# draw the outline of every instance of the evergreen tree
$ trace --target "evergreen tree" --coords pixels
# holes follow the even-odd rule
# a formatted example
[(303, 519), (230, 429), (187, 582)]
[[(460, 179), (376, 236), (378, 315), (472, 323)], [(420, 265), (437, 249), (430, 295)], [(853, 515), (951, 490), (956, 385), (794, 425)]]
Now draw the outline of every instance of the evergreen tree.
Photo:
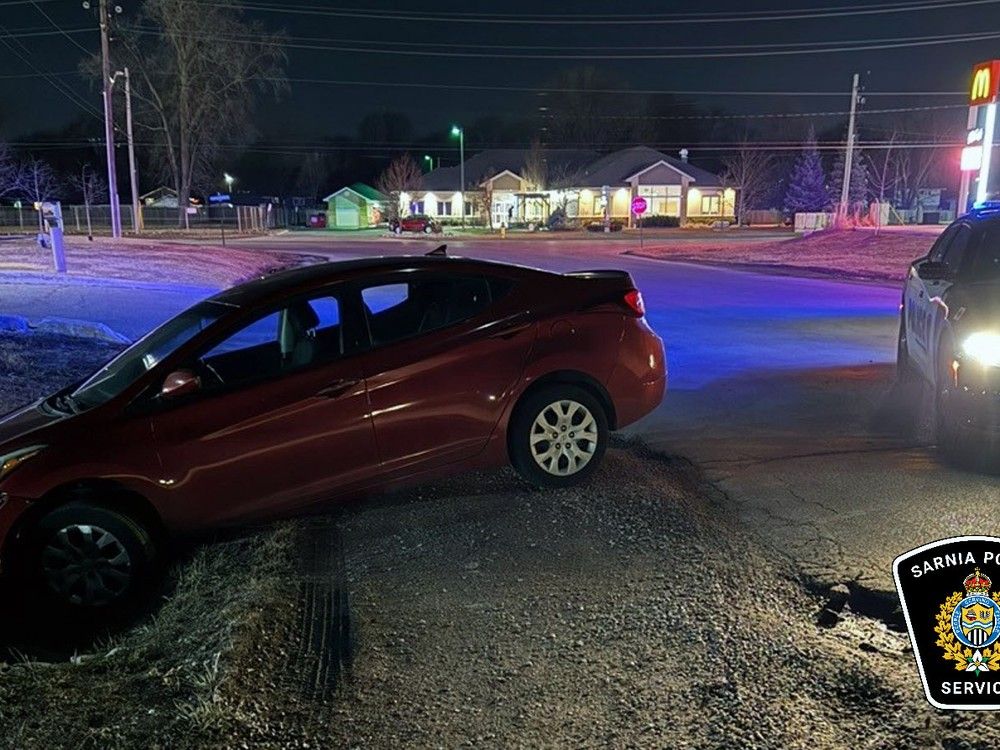
[[(861, 151), (855, 149), (852, 159), (852, 165), (850, 182), (848, 194), (848, 206), (850, 213), (865, 209), (869, 202), (869, 178), (867, 161)], [(845, 164), (846, 154), (841, 152), (837, 157), (831, 174), (830, 193), (830, 200), (834, 205), (840, 202)]]
[(793, 213), (821, 212), (828, 209), (830, 202), (826, 184), (826, 178), (816, 143), (815, 130), (810, 126), (808, 138), (802, 153), (795, 162), (790, 176), (784, 204), (786, 211)]

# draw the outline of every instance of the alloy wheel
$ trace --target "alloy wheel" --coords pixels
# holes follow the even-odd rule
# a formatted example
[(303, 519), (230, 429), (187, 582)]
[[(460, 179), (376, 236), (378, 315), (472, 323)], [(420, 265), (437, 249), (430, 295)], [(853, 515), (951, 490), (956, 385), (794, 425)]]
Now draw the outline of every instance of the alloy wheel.
[(574, 400), (559, 400), (548, 405), (540, 411), (533, 423), (530, 435), (531, 454), (537, 464), (547, 473), (556, 476), (570, 476), (582, 470), (590, 461), (596, 451), (598, 440), (598, 427), (594, 416), (586, 406)]
[(42, 550), (41, 561), (43, 574), (49, 586), (64, 599), (74, 604), (86, 606), (103, 606), (120, 597), (127, 589), (132, 579), (132, 564), (129, 554), (120, 540), (107, 530), (94, 525), (74, 524), (63, 528), (56, 532)]

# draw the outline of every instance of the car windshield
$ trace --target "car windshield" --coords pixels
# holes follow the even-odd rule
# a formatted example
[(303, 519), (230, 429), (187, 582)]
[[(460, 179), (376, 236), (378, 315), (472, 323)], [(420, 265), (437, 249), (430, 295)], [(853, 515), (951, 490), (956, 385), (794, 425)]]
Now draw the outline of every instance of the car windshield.
[(139, 377), (232, 309), (228, 305), (218, 302), (204, 301), (185, 311), (156, 329), (127, 349), (88, 379), (71, 394), (72, 403), (78, 409), (89, 409), (104, 403), (119, 394)]

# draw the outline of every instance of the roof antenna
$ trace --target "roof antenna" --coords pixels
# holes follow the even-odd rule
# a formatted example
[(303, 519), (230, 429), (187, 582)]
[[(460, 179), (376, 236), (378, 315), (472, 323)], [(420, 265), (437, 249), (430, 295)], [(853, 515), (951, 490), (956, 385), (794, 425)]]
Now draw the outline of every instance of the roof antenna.
[(429, 252), (425, 254), (426, 256), (443, 257), (447, 256), (447, 251), (446, 253), (447, 246), (446, 244), (442, 244), (437, 247)]

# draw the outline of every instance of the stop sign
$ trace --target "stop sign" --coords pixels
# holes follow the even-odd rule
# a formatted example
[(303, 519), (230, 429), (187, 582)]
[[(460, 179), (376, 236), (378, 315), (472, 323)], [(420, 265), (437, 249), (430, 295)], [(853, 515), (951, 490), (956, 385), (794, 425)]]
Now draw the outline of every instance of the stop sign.
[(641, 196), (637, 196), (632, 199), (631, 206), (631, 210), (635, 215), (640, 216), (647, 211), (647, 200)]

